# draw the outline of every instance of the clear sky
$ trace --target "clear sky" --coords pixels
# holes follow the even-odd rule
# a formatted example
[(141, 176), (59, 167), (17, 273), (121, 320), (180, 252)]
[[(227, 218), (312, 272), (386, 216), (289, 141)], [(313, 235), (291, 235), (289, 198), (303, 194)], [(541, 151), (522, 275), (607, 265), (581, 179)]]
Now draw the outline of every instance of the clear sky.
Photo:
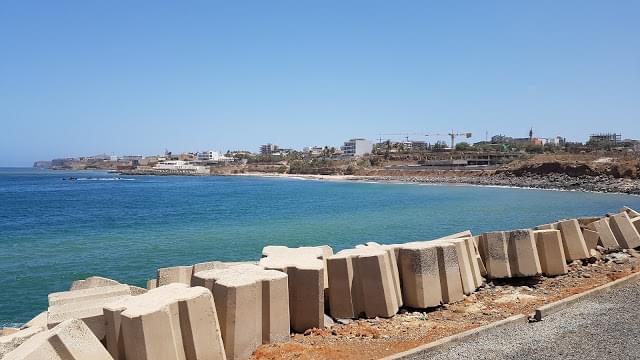
[(259, 144), (270, 142), (297, 149), (309, 145), (335, 145), (351, 137), (377, 138), (380, 133), (418, 132), (442, 134), (451, 130), (474, 132), (474, 141), (499, 133), (525, 138), (531, 126), (538, 137), (562, 136), (583, 142), (590, 132), (617, 131), (630, 138), (640, 138), (640, 1), (443, 1), (301, 1), (62, 1), (0, 0), (0, 166), (30, 166), (34, 160), (97, 154), (156, 154), (167, 150), (179, 151), (246, 149), (256, 151)]

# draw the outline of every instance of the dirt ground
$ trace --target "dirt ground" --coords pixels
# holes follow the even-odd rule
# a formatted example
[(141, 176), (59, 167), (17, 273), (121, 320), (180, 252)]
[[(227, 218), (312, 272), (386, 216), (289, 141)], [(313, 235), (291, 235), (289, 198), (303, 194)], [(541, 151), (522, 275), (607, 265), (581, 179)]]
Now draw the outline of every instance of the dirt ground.
[(621, 253), (610, 254), (569, 264), (569, 274), (551, 278), (545, 277), (514, 279), (490, 282), (460, 302), (425, 311), (403, 308), (398, 315), (388, 319), (375, 318), (349, 321), (345, 324), (337, 323), (324, 329), (312, 329), (303, 334), (293, 334), (289, 341), (282, 343), (261, 345), (253, 355), (253, 359), (377, 359), (400, 352), (458, 333), (518, 314), (531, 315), (537, 307), (574, 295), (615, 280), (640, 270), (640, 254), (632, 250)]

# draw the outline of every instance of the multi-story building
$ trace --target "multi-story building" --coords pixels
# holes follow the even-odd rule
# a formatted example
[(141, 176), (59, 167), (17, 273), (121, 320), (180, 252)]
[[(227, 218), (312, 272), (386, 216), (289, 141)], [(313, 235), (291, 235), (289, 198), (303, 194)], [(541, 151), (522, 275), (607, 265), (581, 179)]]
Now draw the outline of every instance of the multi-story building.
[(199, 161), (211, 163), (210, 162), (216, 163), (233, 161), (233, 158), (225, 156), (216, 151), (202, 151), (204, 152), (199, 152), (197, 158)]
[(274, 144), (269, 143), (267, 144), (261, 145), (260, 150), (260, 154), (263, 155), (271, 155), (280, 151), (278, 146)]
[(360, 156), (371, 153), (373, 148), (373, 144), (366, 139), (362, 138), (356, 138), (345, 141), (343, 146), (341, 146), (341, 150), (343, 151), (343, 155), (348, 156)]

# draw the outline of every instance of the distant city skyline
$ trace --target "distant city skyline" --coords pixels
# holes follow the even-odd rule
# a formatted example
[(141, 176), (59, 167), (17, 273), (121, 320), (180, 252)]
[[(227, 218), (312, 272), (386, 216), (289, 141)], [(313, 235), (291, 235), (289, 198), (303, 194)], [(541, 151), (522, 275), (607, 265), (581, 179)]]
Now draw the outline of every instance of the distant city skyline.
[[(238, 3), (209, 2), (191, 3), (57, 1), (39, 2), (29, 0), (0, 4), (0, 153), (0, 166), (30, 166), (34, 161), (101, 154), (127, 155), (206, 150), (256, 150), (265, 142), (298, 149), (314, 145), (339, 147), (345, 140), (362, 136), (376, 142), (380, 133), (424, 133), (473, 132), (472, 143), (499, 134), (526, 138), (531, 127), (537, 137), (564, 136), (570, 141), (586, 141), (591, 133), (618, 132), (625, 138), (640, 138), (640, 25), (637, 20), (640, 3), (635, 1), (544, 1), (525, 3), (501, 1), (432, 4), (427, 2), (328, 1), (316, 2), (281, 1)], [(448, 137), (421, 139), (434, 142)]]

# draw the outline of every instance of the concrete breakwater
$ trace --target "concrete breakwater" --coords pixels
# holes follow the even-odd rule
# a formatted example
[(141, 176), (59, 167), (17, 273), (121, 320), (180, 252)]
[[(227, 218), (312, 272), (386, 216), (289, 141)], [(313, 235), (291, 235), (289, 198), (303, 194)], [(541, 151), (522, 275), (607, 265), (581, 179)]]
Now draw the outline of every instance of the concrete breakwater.
[(49, 294), (49, 309), (19, 329), (4, 329), (0, 342), (0, 353), (11, 359), (38, 359), (47, 354), (48, 358), (146, 359), (247, 358), (260, 344), (280, 341), (287, 338), (290, 331), (301, 332), (311, 328), (324, 326), (325, 313), (339, 319), (356, 318), (392, 317), (403, 307), (424, 309), (457, 302), (473, 292), (487, 279), (502, 279), (534, 277), (543, 274), (551, 276), (567, 273), (567, 263), (584, 260), (602, 253), (640, 246), (640, 214), (626, 207), (618, 213), (595, 217), (563, 220), (529, 229), (485, 233), (476, 236), (466, 231), (436, 240), (384, 245), (369, 243), (335, 253), (328, 247), (293, 248), (270, 246), (263, 250), (262, 258), (251, 264), (213, 262), (159, 269), (155, 278), (148, 282), (148, 290), (124, 285), (112, 280), (96, 277), (75, 282), (67, 292)]

